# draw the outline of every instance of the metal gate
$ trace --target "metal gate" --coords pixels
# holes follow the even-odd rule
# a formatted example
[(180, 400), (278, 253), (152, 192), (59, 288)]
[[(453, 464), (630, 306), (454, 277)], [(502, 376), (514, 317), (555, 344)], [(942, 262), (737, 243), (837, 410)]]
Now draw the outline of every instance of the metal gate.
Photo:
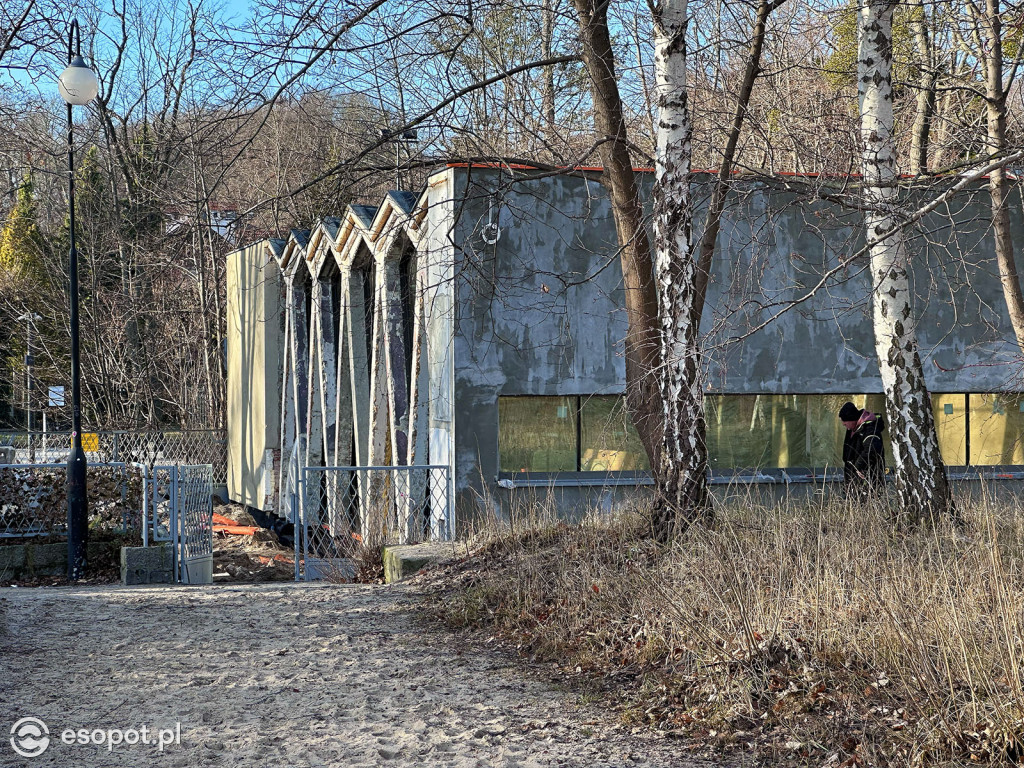
[(160, 466), (133, 465), (140, 469), (143, 480), (143, 545), (147, 546), (152, 542), (170, 542), (173, 546), (175, 578), (180, 584), (212, 584), (213, 562), (213, 467), (209, 464)]
[(360, 542), (372, 546), (413, 543), (426, 540), (447, 541), (453, 537), (452, 493), (450, 472), (448, 466), (429, 465), (425, 466), (303, 467), (296, 491), (288, 495), (291, 509), (290, 517), (295, 527), (295, 549), (296, 579), (312, 580), (336, 574), (344, 577), (351, 568), (351, 553)]

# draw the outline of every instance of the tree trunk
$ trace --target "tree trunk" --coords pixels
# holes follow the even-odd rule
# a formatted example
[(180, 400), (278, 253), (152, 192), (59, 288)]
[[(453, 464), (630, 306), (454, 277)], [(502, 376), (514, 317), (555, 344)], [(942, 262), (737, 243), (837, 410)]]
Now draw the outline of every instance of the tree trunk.
[[(911, 520), (950, 512), (951, 500), (946, 471), (939, 450), (931, 404), (918, 349), (908, 275), (908, 253), (904, 231), (900, 228), (870, 248), (875, 343), (885, 395), (895, 467), (896, 490), (902, 514)], [(893, 0), (869, 0), (859, 8), (859, 46), (858, 69), (866, 233), (869, 240), (877, 239), (895, 226), (897, 198), (891, 74)]]
[(701, 319), (711, 272), (713, 255), (717, 242), (729, 187), (729, 183), (735, 164), (735, 157), (742, 127), (746, 117), (754, 85), (759, 72), (767, 20), (771, 12), (786, 0), (759, 0), (745, 70), (725, 148), (722, 157), (717, 180), (713, 188), (704, 230), (700, 243), (694, 304), (694, 316)]
[(692, 236), (692, 203), (689, 186), (692, 128), (688, 106), (686, 29), (687, 25), (687, 0), (665, 0), (654, 7), (656, 85), (658, 94), (658, 112), (654, 214), (655, 247), (654, 259), (661, 323), (661, 370), (660, 383), (664, 423), (661, 460), (657, 474), (658, 501), (653, 522), (655, 535), (663, 541), (681, 527), (711, 515), (707, 468), (706, 430), (699, 341), (700, 310), (697, 253)]
[[(1010, 229), (1009, 210), (1007, 205), (1008, 187), (1005, 168), (1000, 167), (989, 174), (993, 232), (998, 269), (1011, 324), (1018, 346), (1024, 351), (1024, 298), (1015, 262), (1014, 247)], [(980, 19), (986, 40), (983, 49), (986, 89), (988, 153), (990, 157), (1002, 155), (1006, 148), (1006, 93), (1003, 83), (1003, 59), (999, 0), (986, 0), (984, 17)]]
[[(559, 135), (559, 128), (556, 123), (555, 84), (554, 65), (548, 65), (541, 70), (542, 90), (542, 118), (543, 134), (550, 147), (554, 146)], [(555, 20), (554, 0), (543, 0), (541, 12), (542, 16), (541, 36), (542, 58), (547, 59), (552, 58)]]
[(608, 0), (573, 0), (579, 18), (583, 58), (591, 78), (597, 138), (616, 223), (623, 279), (627, 325), (625, 343), (626, 403), (654, 472), (659, 467), (662, 438), (662, 412), (658, 380), (654, 374), (659, 354), (658, 325), (658, 296), (653, 279), (649, 240), (630, 155), (607, 20)]
[(930, 146), (930, 134), (936, 103), (937, 72), (927, 22), (927, 18), (922, 0), (916, 0), (911, 9), (912, 15), (911, 24), (920, 61), (920, 72), (916, 102), (915, 119), (912, 130), (911, 158), (910, 173), (915, 176), (926, 175), (928, 171), (928, 158)]

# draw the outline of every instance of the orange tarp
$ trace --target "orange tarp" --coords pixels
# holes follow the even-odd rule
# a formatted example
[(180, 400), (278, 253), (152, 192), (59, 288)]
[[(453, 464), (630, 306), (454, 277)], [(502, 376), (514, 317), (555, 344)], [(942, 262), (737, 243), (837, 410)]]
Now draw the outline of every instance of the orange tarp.
[(213, 531), (230, 535), (252, 535), (259, 530), (259, 526), (242, 526), (237, 524), (237, 522), (220, 514), (213, 513)]

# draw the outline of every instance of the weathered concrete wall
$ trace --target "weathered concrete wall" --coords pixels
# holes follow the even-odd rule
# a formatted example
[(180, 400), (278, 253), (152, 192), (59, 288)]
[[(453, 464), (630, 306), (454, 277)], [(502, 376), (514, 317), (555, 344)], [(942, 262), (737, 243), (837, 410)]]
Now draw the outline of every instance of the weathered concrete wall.
[[(737, 393), (832, 393), (881, 391), (871, 325), (870, 277), (866, 255), (843, 267), (839, 264), (864, 245), (859, 215), (831, 203), (800, 201), (795, 195), (754, 187), (736, 196), (723, 227), (704, 326), (707, 332), (718, 322), (723, 329), (710, 335), (709, 385), (715, 391)], [(987, 192), (978, 189), (959, 198), (951, 210), (932, 213), (914, 229), (912, 275), (922, 359), (929, 388), (933, 392), (1002, 391), (1018, 386), (1015, 346), (1000, 287), (989, 223)], [(782, 304), (804, 295), (830, 270), (838, 270), (829, 286), (748, 339), (722, 347), (726, 341), (763, 322), (780, 309)], [(1019, 187), (1013, 190), (1011, 219), (1016, 240), (1023, 236)], [(919, 197), (906, 203), (911, 209), (925, 198)], [(1018, 252), (1018, 265), (1024, 265), (1024, 256)]]
[[(606, 193), (595, 177), (527, 176), (494, 169), (452, 167), (432, 176), (418, 201), (407, 193), (389, 194), (378, 208), (351, 205), (344, 215), (282, 241), (270, 260), (282, 269), (289, 297), (274, 305), (280, 289), (268, 290), (264, 250), (236, 252), (229, 261), (229, 435), (231, 439), (232, 497), (260, 507), (269, 447), (279, 445), (286, 464), (278, 467), (281, 500), (297, 489), (295, 466), (335, 461), (361, 464), (423, 462), (453, 467), (460, 516), (491, 512), (507, 503), (495, 483), (499, 470), (498, 397), (516, 395), (617, 395), (625, 390), (622, 342), (626, 330), (614, 223)], [(873, 348), (866, 256), (842, 265), (862, 244), (860, 214), (814, 195), (738, 182), (725, 215), (704, 322), (707, 346), (707, 387), (712, 393), (831, 394), (881, 392)], [(1001, 392), (1013, 387), (1016, 353), (1002, 300), (988, 226), (986, 193), (957, 199), (951, 225), (946, 211), (930, 215), (917, 228), (913, 275), (925, 372), (933, 392)], [(559, 499), (601, 504), (629, 490), (625, 485), (609, 490), (601, 476), (590, 490), (580, 491), (579, 478), (560, 478)], [(827, 284), (762, 329), (758, 327), (827, 277)], [(1019, 192), (1015, 191), (1013, 226), (1022, 237)], [(814, 180), (789, 180), (790, 187)]]
[[(454, 240), (456, 244), (455, 415), (455, 483), (460, 516), (470, 516), (486, 498), (496, 502), (492, 484), (498, 472), (498, 396), (506, 395), (620, 394), (624, 389), (624, 363), (619, 345), (625, 333), (614, 223), (605, 191), (598, 183), (578, 178), (552, 177), (510, 185), (508, 176), (489, 169), (461, 170), (456, 176), (454, 194), (458, 211)], [(489, 223), (497, 223), (501, 233), (493, 244), (495, 232), (484, 233)]]
[[(45, 577), (66, 575), (68, 547), (67, 543), (43, 543), (30, 541), (20, 544), (6, 544), (0, 547), (0, 582), (15, 581)], [(106, 564), (113, 561), (120, 549), (120, 544), (115, 542), (89, 542), (87, 546), (87, 558), (94, 567), (98, 563)]]
[(424, 314), (428, 397), (427, 447), (430, 465), (454, 467), (455, 457), (455, 315), (455, 287), (454, 280), (455, 250), (453, 235), (455, 223), (455, 174), (447, 171), (430, 190), (430, 205), (427, 212), (426, 231), (418, 249), (423, 262), (424, 282)]
[(280, 451), (280, 421), (283, 309), (281, 305), (281, 280), (277, 264), (269, 255), (264, 241), (230, 253), (227, 258), (227, 327), (228, 493), (231, 500), (265, 511), (274, 509), (274, 462)]
[[(493, 169), (461, 169), (455, 173), (454, 198), (456, 202), (455, 467), (461, 514), (470, 515), (507, 497), (493, 485), (498, 472), (498, 396), (506, 395), (618, 394), (625, 390), (622, 345), (625, 326), (614, 224), (605, 191), (594, 179), (559, 177), (515, 180)], [(736, 192), (725, 215), (705, 316), (708, 390), (726, 393), (864, 393), (881, 392), (870, 317), (870, 280), (865, 256), (841, 266), (863, 243), (858, 213), (821, 200), (798, 199), (795, 194), (749, 184)], [(934, 392), (999, 391), (1014, 387), (1016, 353), (999, 285), (987, 215), (987, 194), (978, 192), (957, 201), (952, 227), (946, 212), (931, 214), (915, 230), (913, 275), (922, 357), (929, 386)], [(835, 274), (825, 287), (760, 331), (750, 332), (790, 302), (806, 294), (831, 270)], [(1013, 226), (1018, 239), (1024, 240), (1018, 189), (1014, 192)], [(558, 492), (563, 500), (581, 492), (566, 487)], [(500, 236), (494, 241), (493, 222), (501, 226)]]

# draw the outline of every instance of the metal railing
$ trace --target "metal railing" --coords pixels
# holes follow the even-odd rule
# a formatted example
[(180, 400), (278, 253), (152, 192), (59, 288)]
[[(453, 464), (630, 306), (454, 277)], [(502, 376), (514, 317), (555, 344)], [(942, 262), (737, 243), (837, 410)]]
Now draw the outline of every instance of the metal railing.
[(130, 467), (141, 479), (141, 513), (143, 546), (161, 542), (170, 542), (173, 546), (175, 578), (178, 583), (212, 583), (213, 548), (212, 507), (213, 477), (212, 468), (209, 464), (197, 465), (150, 466), (143, 464), (135, 464)]
[(412, 543), (426, 540), (445, 541), (452, 537), (452, 492), (449, 466), (424, 466), (320, 467), (304, 467), (297, 492), (290, 495), (291, 519), (295, 526), (296, 578), (315, 579), (342, 568), (359, 541), (371, 546)]
[[(67, 468), (65, 464), (54, 463), (0, 464), (0, 538), (35, 536), (64, 535), (67, 530), (67, 494), (66, 490)], [(103, 529), (124, 534), (141, 526), (141, 482), (129, 467), (119, 461), (89, 464), (87, 479), (90, 525), (93, 530)]]
[[(208, 464), (212, 466), (214, 486), (226, 484), (227, 472), (227, 439), (225, 430), (166, 430), (134, 431), (122, 430), (118, 431), (102, 431), (83, 434), (83, 446), (90, 463), (113, 463), (157, 465), (186, 464)], [(11, 446), (14, 450), (14, 463), (57, 463), (67, 460), (70, 452), (71, 433), (66, 431), (48, 432), (0, 431), (0, 446)]]

